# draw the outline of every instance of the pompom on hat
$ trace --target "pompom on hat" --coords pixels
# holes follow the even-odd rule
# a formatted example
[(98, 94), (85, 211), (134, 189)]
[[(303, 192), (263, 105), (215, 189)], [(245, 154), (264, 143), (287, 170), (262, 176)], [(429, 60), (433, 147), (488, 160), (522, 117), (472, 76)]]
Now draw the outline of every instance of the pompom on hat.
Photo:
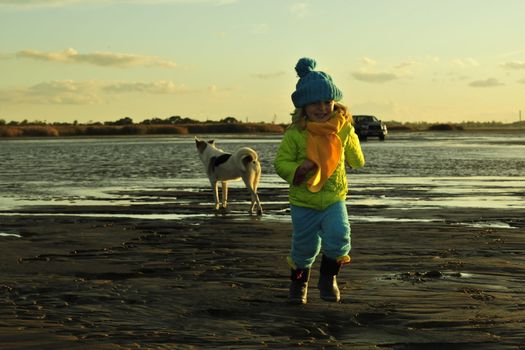
[(340, 101), (342, 98), (342, 93), (333, 82), (331, 77), (326, 73), (319, 71), (315, 71), (316, 63), (315, 59), (303, 57), (297, 62), (295, 69), (300, 79), (299, 80), (296, 85), (296, 91), (293, 92), (291, 96), (293, 103), (296, 108), (300, 108), (312, 103), (331, 100)]

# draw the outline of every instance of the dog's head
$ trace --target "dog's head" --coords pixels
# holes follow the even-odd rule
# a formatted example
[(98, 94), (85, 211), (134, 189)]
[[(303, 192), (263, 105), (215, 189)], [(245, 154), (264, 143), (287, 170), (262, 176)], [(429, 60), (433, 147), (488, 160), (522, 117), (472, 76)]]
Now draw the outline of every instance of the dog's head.
[(196, 146), (199, 153), (199, 154), (203, 154), (207, 147), (210, 146), (214, 148), (215, 148), (215, 140), (211, 140), (207, 141), (201, 140), (199, 138), (195, 137)]

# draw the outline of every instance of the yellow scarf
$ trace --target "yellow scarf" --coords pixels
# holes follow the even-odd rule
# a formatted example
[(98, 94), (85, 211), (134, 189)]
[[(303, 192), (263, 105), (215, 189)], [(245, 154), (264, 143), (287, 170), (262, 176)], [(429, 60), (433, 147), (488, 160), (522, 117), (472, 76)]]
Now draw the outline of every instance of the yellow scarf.
[(337, 110), (332, 117), (327, 122), (317, 122), (307, 121), (306, 128), (308, 132), (307, 145), (307, 158), (314, 162), (318, 166), (313, 176), (307, 180), (307, 188), (312, 192), (319, 192), (327, 180), (333, 173), (340, 161), (342, 150), (342, 143), (337, 133), (340, 131), (347, 121), (344, 115)]

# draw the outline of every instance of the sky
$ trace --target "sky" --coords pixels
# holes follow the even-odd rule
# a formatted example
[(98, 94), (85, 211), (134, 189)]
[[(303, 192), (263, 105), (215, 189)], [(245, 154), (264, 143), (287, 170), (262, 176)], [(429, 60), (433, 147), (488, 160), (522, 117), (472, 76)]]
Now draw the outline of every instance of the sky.
[(520, 109), (525, 121), (525, 0), (173, 0), (0, 0), (0, 120), (13, 121), (77, 122), (82, 123), (112, 121), (127, 117), (136, 122), (153, 118), (167, 118), (177, 115), (203, 121), (233, 117), (241, 121), (288, 123), (293, 107), (290, 96), (298, 79), (294, 67), (300, 57), (311, 57), (317, 61), (317, 69), (331, 75), (335, 84), (343, 91), (343, 101), (353, 114), (373, 114), (386, 121), (415, 122), (518, 121)]

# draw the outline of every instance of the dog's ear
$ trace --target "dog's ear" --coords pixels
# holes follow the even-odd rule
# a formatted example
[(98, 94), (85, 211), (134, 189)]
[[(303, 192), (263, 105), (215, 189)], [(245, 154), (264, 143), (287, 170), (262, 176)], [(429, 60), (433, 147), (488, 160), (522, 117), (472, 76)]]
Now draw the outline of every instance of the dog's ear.
[(198, 149), (199, 153), (203, 153), (207, 146), (207, 143), (196, 138), (195, 140), (197, 149)]

